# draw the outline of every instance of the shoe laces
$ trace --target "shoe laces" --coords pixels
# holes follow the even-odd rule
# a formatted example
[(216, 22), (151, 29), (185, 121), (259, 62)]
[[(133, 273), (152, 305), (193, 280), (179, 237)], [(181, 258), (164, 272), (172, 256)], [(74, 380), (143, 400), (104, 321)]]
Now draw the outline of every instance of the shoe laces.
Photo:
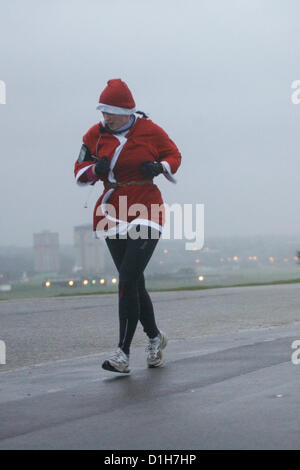
[(146, 347), (146, 353), (147, 351), (150, 355), (154, 355), (158, 352), (161, 342), (161, 338), (159, 334), (158, 336), (152, 339), (149, 339), (148, 345)]
[(111, 359), (115, 360), (119, 362), (127, 362), (128, 360), (128, 359), (124, 352), (123, 352), (119, 347), (111, 357)]

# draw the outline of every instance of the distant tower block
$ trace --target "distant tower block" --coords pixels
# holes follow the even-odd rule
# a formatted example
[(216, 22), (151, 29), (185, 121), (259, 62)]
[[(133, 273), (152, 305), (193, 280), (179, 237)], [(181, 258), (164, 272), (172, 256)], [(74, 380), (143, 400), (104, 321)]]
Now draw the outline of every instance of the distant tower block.
[(59, 240), (59, 233), (54, 233), (47, 231), (43, 231), (45, 232), (35, 234), (33, 235), (34, 239), (34, 266), (35, 272), (42, 273), (50, 272), (55, 273), (59, 272), (60, 268)]
[(93, 237), (93, 233), (92, 226), (89, 224), (74, 227), (75, 262), (77, 269), (81, 269), (84, 273), (95, 274), (103, 274), (105, 269), (105, 248), (104, 241)]

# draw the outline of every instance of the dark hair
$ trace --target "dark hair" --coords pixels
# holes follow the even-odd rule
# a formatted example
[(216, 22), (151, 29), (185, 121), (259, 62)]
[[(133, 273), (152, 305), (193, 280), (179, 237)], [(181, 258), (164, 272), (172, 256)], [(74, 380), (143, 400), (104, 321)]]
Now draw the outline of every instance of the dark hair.
[(145, 113), (142, 111), (136, 111), (136, 113), (141, 115), (145, 118), (149, 118), (149, 116)]

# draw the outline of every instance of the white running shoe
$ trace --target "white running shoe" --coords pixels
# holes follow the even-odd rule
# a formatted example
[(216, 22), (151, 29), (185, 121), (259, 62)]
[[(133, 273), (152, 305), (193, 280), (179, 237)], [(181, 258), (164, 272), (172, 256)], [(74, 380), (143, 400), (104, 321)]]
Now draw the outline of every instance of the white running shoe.
[(148, 353), (147, 360), (148, 367), (153, 368), (162, 366), (164, 363), (162, 350), (166, 347), (167, 343), (167, 337), (165, 333), (161, 332), (160, 331), (159, 335), (152, 339), (150, 339), (146, 348), (146, 352)]
[(129, 363), (129, 356), (122, 351), (119, 347), (116, 351), (109, 359), (104, 361), (102, 365), (102, 368), (113, 372), (128, 373), (130, 372)]

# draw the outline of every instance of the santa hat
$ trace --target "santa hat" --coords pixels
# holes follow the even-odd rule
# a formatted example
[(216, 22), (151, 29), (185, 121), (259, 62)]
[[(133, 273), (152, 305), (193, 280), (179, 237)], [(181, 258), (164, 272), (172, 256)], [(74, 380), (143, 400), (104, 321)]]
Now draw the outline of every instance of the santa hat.
[(120, 79), (112, 79), (107, 82), (107, 86), (102, 92), (99, 99), (99, 104), (96, 108), (101, 111), (112, 114), (127, 115), (131, 115), (136, 111), (135, 102), (131, 93), (128, 87), (125, 82)]

